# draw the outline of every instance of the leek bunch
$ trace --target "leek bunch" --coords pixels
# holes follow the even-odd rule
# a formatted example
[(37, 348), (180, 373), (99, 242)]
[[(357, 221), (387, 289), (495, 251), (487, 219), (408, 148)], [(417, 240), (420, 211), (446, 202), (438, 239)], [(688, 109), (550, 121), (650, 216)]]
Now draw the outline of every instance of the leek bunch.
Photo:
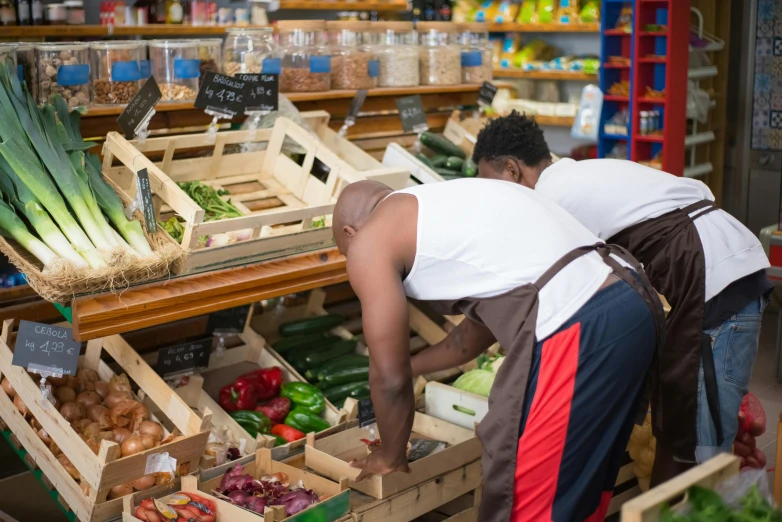
[(63, 263), (73, 269), (105, 269), (123, 256), (133, 258), (151, 256), (152, 251), (139, 222), (127, 219), (120, 198), (102, 177), (100, 162), (96, 156), (84, 153), (93, 145), (83, 141), (80, 132), (80, 113), (69, 112), (67, 104), (60, 95), (54, 95), (50, 103), (39, 107), (18, 79), (11, 61), (0, 61), (0, 147), (0, 235), (13, 238), (38, 259), (48, 271), (59, 270)]

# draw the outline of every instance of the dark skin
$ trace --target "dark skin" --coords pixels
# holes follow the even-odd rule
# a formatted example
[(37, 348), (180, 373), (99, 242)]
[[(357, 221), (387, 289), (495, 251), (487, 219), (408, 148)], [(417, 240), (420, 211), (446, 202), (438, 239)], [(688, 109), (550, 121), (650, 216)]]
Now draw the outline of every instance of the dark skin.
[(356, 480), (360, 481), (372, 475), (385, 475), (396, 471), (409, 472), (406, 453), (415, 413), (415, 405), (412, 383), (413, 376), (450, 368), (470, 361), (495, 342), (494, 337), (485, 326), (466, 319), (443, 341), (419, 353), (410, 361), (409, 324), (403, 281), (413, 265), (416, 253), (418, 208), (417, 198), (403, 194), (384, 199), (392, 191), (380, 183), (363, 181), (349, 185), (343, 192), (334, 212), (335, 239), (341, 253), (347, 256), (347, 270), (350, 282), (361, 303), (364, 334), (369, 348), (371, 397), (377, 416), (378, 429), (382, 438), (382, 447), (365, 458), (354, 461), (350, 464), (362, 470)]

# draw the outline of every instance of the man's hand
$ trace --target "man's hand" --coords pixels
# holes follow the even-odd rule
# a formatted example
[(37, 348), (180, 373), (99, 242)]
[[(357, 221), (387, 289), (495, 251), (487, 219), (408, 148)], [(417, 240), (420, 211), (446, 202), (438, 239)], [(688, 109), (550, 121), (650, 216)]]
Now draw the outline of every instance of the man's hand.
[(361, 481), (373, 475), (383, 476), (393, 472), (398, 471), (409, 473), (410, 471), (407, 461), (395, 463), (387, 457), (381, 448), (372, 452), (370, 455), (364, 458), (355, 460), (350, 462), (351, 466), (362, 470), (358, 477), (354, 480), (357, 482)]

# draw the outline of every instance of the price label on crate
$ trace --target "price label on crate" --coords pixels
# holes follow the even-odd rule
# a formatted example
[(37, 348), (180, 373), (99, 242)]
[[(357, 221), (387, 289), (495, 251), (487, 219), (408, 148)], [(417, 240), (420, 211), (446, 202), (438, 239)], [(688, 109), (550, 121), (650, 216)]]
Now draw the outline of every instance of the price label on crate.
[(397, 98), (395, 101), (401, 121), (404, 132), (422, 132), (428, 130), (428, 124), (420, 95), (406, 96), (408, 97)]
[(155, 217), (155, 213), (148, 173), (147, 169), (143, 168), (137, 172), (137, 205), (141, 210), (144, 215), (145, 223), (145, 227), (148, 233), (153, 233), (157, 231), (157, 225)]
[(251, 305), (245, 305), (215, 312), (209, 315), (207, 326), (207, 332), (234, 333), (242, 333), (250, 312)]
[(479, 90), (478, 97), (478, 104), (481, 106), (490, 106), (498, 90), (496, 86), (495, 86), (489, 82), (484, 82)]
[(117, 120), (118, 124), (124, 133), (127, 139), (133, 139), (142, 124), (147, 123), (155, 106), (160, 100), (162, 96), (161, 92), (157, 83), (153, 77), (149, 77), (139, 91), (128, 104), (120, 115)]
[(376, 416), (373, 404), (371, 399), (363, 399), (358, 402), (359, 413), (358, 411), (359, 425), (362, 428), (376, 423)]
[(158, 360), (156, 366), (156, 372), (165, 379), (180, 375), (195, 373), (208, 367), (213, 341), (212, 337), (197, 340), (159, 349), (158, 354)]
[(248, 82), (232, 77), (208, 71), (201, 83), (194, 105), (198, 108), (232, 117), (238, 114), (243, 114), (247, 103), (245, 92)]
[(74, 341), (71, 328), (55, 326), (21, 320), (19, 326), (12, 360), (12, 364), (42, 374), (76, 375), (81, 343)]
[(279, 75), (275, 74), (244, 74), (240, 73), (235, 75), (236, 78), (247, 82), (245, 97), (246, 101), (246, 112), (275, 111), (279, 111)]

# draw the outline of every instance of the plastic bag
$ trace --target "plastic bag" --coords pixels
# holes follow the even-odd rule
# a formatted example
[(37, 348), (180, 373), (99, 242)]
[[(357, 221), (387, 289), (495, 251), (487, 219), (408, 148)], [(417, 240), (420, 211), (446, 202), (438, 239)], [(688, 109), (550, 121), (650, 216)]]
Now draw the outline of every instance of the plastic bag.
[(524, 23), (526, 24), (534, 22), (536, 17), (536, 0), (522, 0), (519, 16), (517, 21), (520, 23)]
[(699, 87), (697, 83), (689, 80), (688, 84), (686, 114), (687, 119), (694, 119), (701, 123), (707, 123), (711, 100), (709, 94)]
[(568, 24), (578, 22), (578, 0), (559, 0), (559, 8), (557, 12), (557, 21), (562, 24)]
[(587, 85), (582, 91), (581, 99), (578, 111), (571, 132), (572, 138), (596, 140), (598, 135), (599, 123), (603, 100), (603, 92), (595, 85)]
[(502, 68), (510, 68), (514, 67), (514, 63), (515, 55), (519, 48), (521, 41), (517, 33), (506, 33), (502, 46), (502, 51), (500, 55), (500, 61), (499, 66)]
[(600, 0), (586, 0), (584, 3), (579, 16), (582, 23), (592, 23), (599, 22), (600, 16)]
[[(289, 119), (306, 130), (315, 137), (318, 138), (314, 131), (305, 122), (296, 106), (283, 94), (279, 94), (279, 110), (260, 117), (256, 129), (265, 129), (272, 128), (279, 117), (285, 117)], [(290, 154), (303, 154), (307, 151), (290, 138), (286, 136), (282, 148), (282, 152)], [(249, 152), (266, 150), (267, 146), (267, 142), (249, 142), (242, 145), (242, 152)], [(253, 117), (247, 117), (241, 126), (241, 130), (249, 130)]]
[(555, 6), (556, 0), (539, 0), (537, 7), (537, 23), (552, 23), (555, 21), (557, 13), (556, 4)]
[(498, 23), (512, 23), (518, 15), (519, 9), (519, 4), (516, 3), (509, 0), (504, 0), (499, 3), (493, 17), (493, 22)]
[(747, 494), (752, 487), (756, 486), (761, 497), (767, 501), (770, 505), (775, 506), (775, 504), (768, 480), (768, 473), (764, 470), (751, 470), (747, 471), (743, 471), (721, 482), (714, 490), (720, 495), (727, 506), (733, 509), (741, 510), (741, 501)]

